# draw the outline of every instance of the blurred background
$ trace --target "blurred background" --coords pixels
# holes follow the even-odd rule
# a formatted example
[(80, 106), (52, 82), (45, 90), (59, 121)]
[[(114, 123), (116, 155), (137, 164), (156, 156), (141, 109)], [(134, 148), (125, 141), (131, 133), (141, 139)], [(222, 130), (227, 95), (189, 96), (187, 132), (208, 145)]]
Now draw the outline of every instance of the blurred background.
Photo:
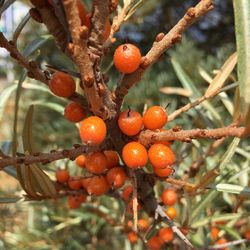
[[(0, 203), (0, 249), (138, 249), (144, 249), (140, 242), (133, 246), (128, 241), (122, 225), (127, 223), (124, 214), (125, 205), (120, 201), (105, 196), (100, 198), (94, 198), (78, 210), (68, 210), (65, 200), (33, 202), (22, 202), (5, 205)], [(124, 110), (128, 106), (141, 112), (145, 107), (153, 104), (165, 106), (169, 103), (168, 111), (169, 113), (194, 99), (190, 92), (194, 89), (199, 96), (205, 92), (211, 80), (225, 61), (235, 50), (234, 18), (232, 2), (215, 0), (215, 9), (186, 31), (182, 41), (167, 51), (157, 64), (150, 68), (144, 76), (141, 82), (131, 90), (124, 103)], [(51, 94), (43, 84), (26, 78), (20, 87), (20, 78), (23, 74), (23, 69), (16, 64), (2, 48), (0, 48), (0, 139), (2, 147), (6, 152), (11, 152), (11, 142), (15, 133), (18, 151), (22, 152), (22, 136), (25, 118), (30, 105), (34, 105), (34, 110), (32, 128), (34, 151), (47, 152), (52, 149), (70, 148), (74, 144), (80, 142), (76, 126), (66, 121), (63, 117), (63, 111), (66, 101)], [(167, 33), (183, 15), (188, 7), (195, 5), (198, 1), (190, 0), (183, 1), (175, 0), (147, 0), (142, 2), (139, 8), (123, 26), (116, 37), (117, 41), (113, 46), (110, 54), (105, 57), (102, 65), (103, 69), (109, 76), (109, 88), (114, 88), (120, 78), (112, 63), (112, 53), (118, 45), (125, 42), (130, 42), (136, 44), (144, 55), (149, 50), (157, 34), (161, 32)], [(71, 61), (57, 49), (53, 40), (48, 34), (44, 26), (37, 23), (33, 20), (29, 20), (18, 39), (18, 48), (27, 56), (37, 61), (45, 69), (46, 64), (77, 71)], [(203, 107), (194, 109), (184, 114), (166, 127), (169, 128), (180, 124), (184, 129), (197, 128), (212, 128), (227, 125), (232, 121), (234, 89), (227, 92), (223, 99), (219, 96), (212, 100), (212, 111)], [(173, 146), (178, 158), (182, 159), (176, 167), (175, 175), (177, 178), (206, 151), (211, 142), (194, 140), (192, 145), (176, 143)], [(18, 25), (25, 16), (31, 6), (29, 1), (16, 1), (1, 15), (0, 30), (11, 40)], [(0, 197), (16, 197), (22, 194), (18, 183), (15, 178), (10, 176), (11, 170), (8, 175), (0, 172)], [(57, 167), (65, 164), (73, 174), (78, 171), (73, 164), (66, 161), (59, 161), (43, 168), (54, 178), (54, 172)], [(220, 199), (218, 195), (217, 205), (224, 211), (230, 211), (234, 200), (230, 198)], [(220, 158), (225, 150), (226, 145), (220, 148), (215, 156), (207, 162), (206, 169), (211, 169)], [(235, 162), (240, 169), (247, 159), (240, 152), (236, 155), (231, 167), (235, 169)], [(231, 83), (237, 80), (234, 71), (227, 82)], [(89, 11), (91, 7), (91, 1), (83, 1)], [(246, 142), (240, 146), (249, 152), (249, 146)], [(191, 230), (190, 237), (196, 237), (196, 231)], [(163, 187), (159, 186), (156, 192), (158, 196)], [(204, 229), (201, 235), (208, 235), (208, 230)], [(17, 99), (19, 104), (17, 113), (15, 106)], [(16, 95), (16, 90), (19, 85), (19, 90), (20, 96)], [(177, 207), (177, 212), (181, 212), (182, 207)], [(176, 87), (181, 88), (182, 92), (177, 92)], [(102, 213), (92, 212), (96, 209)], [(16, 130), (13, 122), (17, 122)], [(212, 213), (216, 210), (212, 207)]]

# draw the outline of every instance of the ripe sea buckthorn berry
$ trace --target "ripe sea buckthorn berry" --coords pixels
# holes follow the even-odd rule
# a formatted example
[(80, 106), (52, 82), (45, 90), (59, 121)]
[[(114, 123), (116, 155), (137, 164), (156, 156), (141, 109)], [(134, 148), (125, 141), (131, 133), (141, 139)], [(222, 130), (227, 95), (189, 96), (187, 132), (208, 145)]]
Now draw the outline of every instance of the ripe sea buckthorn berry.
[(180, 231), (185, 235), (187, 235), (189, 230), (187, 227), (183, 227), (179, 229), (181, 230)]
[(56, 172), (56, 180), (60, 183), (64, 183), (68, 181), (70, 176), (69, 175), (68, 170), (64, 169), (58, 169)]
[(109, 189), (109, 186), (106, 180), (103, 176), (93, 176), (95, 177), (91, 177), (90, 180), (87, 185), (87, 191), (90, 195), (94, 195), (99, 196), (106, 193)]
[(130, 186), (126, 186), (123, 190), (122, 195), (122, 199), (123, 197), (124, 201), (128, 201), (132, 196), (133, 189), (132, 185), (128, 185)]
[(82, 194), (78, 195), (71, 195), (67, 197), (67, 200), (69, 208), (74, 209), (78, 208), (79, 206), (80, 208), (81, 203), (83, 203), (86, 199), (86, 195)]
[(211, 239), (214, 241), (218, 239), (219, 233), (219, 229), (217, 227), (213, 226), (212, 228), (211, 226)]
[(73, 176), (75, 177), (70, 177), (68, 181), (68, 186), (71, 188), (69, 189), (78, 190), (82, 187), (81, 180), (79, 176)]
[(175, 156), (171, 148), (165, 145), (161, 144), (153, 144), (150, 148), (148, 152), (149, 161), (150, 161), (152, 165), (155, 169), (160, 168), (164, 168), (164, 167), (172, 165), (175, 161)]
[(149, 227), (149, 223), (148, 219), (139, 219), (138, 222), (138, 226), (139, 230), (144, 231), (146, 231)]
[(117, 70), (124, 74), (128, 74), (132, 73), (137, 70), (140, 64), (141, 58), (141, 53), (140, 51), (135, 45), (131, 44), (122, 44), (124, 45), (120, 45), (115, 51), (114, 56), (114, 64)]
[(247, 230), (244, 234), (244, 238), (248, 240), (250, 240), (250, 230)]
[(80, 127), (80, 136), (82, 141), (86, 143), (89, 143), (94, 145), (101, 144), (104, 140), (106, 136), (107, 131), (105, 122), (100, 118), (96, 116), (90, 116), (81, 122)]
[(126, 111), (121, 112), (118, 119), (118, 125), (121, 131), (125, 134), (129, 136), (133, 136), (139, 133), (142, 128), (143, 124), (143, 120), (141, 115), (138, 112), (130, 110), (126, 110)]
[(99, 152), (95, 152), (90, 154), (89, 154), (86, 159), (85, 165), (88, 172), (95, 174), (100, 174), (104, 172), (107, 168), (107, 159), (105, 155), (103, 153)]
[(177, 193), (172, 189), (165, 189), (162, 194), (161, 197), (162, 200), (165, 205), (167, 205), (171, 206), (175, 204), (177, 200)]
[(125, 172), (123, 168), (121, 167), (115, 167), (111, 169), (110, 169), (107, 174), (106, 177), (107, 180), (110, 186), (110, 187), (115, 189), (119, 188), (123, 186), (127, 177)]
[(150, 250), (160, 250), (163, 244), (163, 243), (159, 236), (156, 235), (152, 237), (148, 240), (147, 244), (147, 248)]
[(85, 178), (81, 178), (81, 183), (83, 187), (83, 188), (87, 190), (87, 188), (89, 184), (89, 182), (90, 182), (92, 177), (83, 177)]
[(131, 231), (132, 232), (129, 232), (127, 236), (129, 241), (130, 241), (131, 244), (135, 244), (137, 242), (138, 238), (137, 234), (135, 232)]
[(144, 166), (147, 164), (148, 158), (147, 152), (144, 146), (141, 144), (137, 142), (130, 142), (124, 146), (122, 152), (122, 156), (123, 160), (128, 167), (131, 168), (143, 167)]
[(84, 155), (80, 155), (76, 158), (75, 162), (77, 166), (81, 168), (85, 168), (86, 156)]
[[(223, 237), (221, 238), (213, 244), (217, 245), (222, 245), (228, 243), (228, 241)], [(228, 250), (230, 249), (226, 247), (224, 248), (220, 248), (220, 250)]]
[(119, 157), (116, 151), (108, 150), (103, 152), (105, 155), (107, 159), (107, 168), (110, 169), (119, 165)]
[(75, 122), (73, 123), (79, 122), (85, 118), (86, 117), (85, 110), (79, 103), (73, 102), (71, 102), (65, 107), (64, 112), (64, 117), (71, 122)]
[(53, 94), (60, 97), (68, 97), (74, 94), (76, 87), (74, 79), (68, 74), (61, 72), (55, 72), (49, 82), (49, 87)]
[(160, 106), (153, 106), (148, 109), (143, 116), (143, 122), (146, 129), (154, 130), (159, 129), (160, 129), (167, 123), (168, 119), (168, 117), (165, 109)]
[(153, 170), (156, 176), (163, 178), (167, 177), (173, 174), (174, 170), (172, 167), (168, 166), (167, 166), (163, 168), (153, 168)]
[(159, 236), (162, 241), (166, 243), (167, 242), (169, 242), (173, 240), (174, 236), (172, 229), (168, 227), (164, 228), (161, 228), (159, 231)]
[(170, 207), (166, 209), (166, 214), (172, 221), (175, 217), (176, 219), (177, 214), (176, 209), (174, 207)]

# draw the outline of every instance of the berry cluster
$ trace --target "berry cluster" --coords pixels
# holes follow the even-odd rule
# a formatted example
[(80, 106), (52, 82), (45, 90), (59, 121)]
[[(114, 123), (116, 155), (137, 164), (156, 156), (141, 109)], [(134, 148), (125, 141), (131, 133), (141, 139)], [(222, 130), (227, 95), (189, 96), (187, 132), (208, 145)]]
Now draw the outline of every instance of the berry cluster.
[[(171, 142), (167, 141), (161, 141), (154, 144), (149, 148), (148, 153), (144, 146), (138, 142), (133, 141), (125, 145), (122, 151), (122, 157), (127, 167), (132, 168), (137, 168), (145, 166), (149, 160), (153, 168), (154, 173), (159, 177), (163, 178), (168, 176), (172, 174), (173, 170), (172, 166), (175, 161), (175, 155), (170, 147)], [(142, 117), (137, 111), (127, 110), (119, 114), (118, 125), (123, 134), (130, 136), (134, 136), (138, 134), (143, 128), (152, 130), (161, 129), (167, 123), (168, 119), (167, 113), (162, 107), (158, 106), (153, 106), (147, 110)]]

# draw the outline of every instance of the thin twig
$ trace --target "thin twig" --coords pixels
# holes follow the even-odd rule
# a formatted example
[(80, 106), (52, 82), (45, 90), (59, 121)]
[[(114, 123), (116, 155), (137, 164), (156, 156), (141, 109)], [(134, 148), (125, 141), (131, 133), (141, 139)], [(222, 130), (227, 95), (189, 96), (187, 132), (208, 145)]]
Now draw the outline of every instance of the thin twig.
[(248, 242), (250, 240), (245, 239), (242, 239), (233, 241), (223, 244), (219, 244), (212, 246), (210, 246), (207, 248), (208, 250), (213, 249), (225, 249), (225, 248), (241, 244)]
[(213, 129), (200, 129), (182, 130), (178, 131), (168, 130), (160, 132), (146, 130), (141, 132), (139, 136), (139, 141), (144, 145), (148, 145), (155, 142), (160, 141), (171, 141), (176, 140), (186, 142), (191, 142), (192, 139), (202, 138), (215, 139), (219, 139), (225, 137), (236, 137), (241, 138), (250, 136), (250, 132), (244, 127), (235, 127), (227, 126), (229, 127), (225, 127)]
[(136, 175), (133, 171), (133, 195), (132, 199), (133, 209), (133, 230), (136, 232), (138, 232), (138, 205), (137, 190), (138, 186), (137, 188), (137, 182)]
[(19, 164), (23, 164), (28, 165), (36, 163), (40, 163), (45, 164), (61, 159), (68, 159), (66, 158), (73, 160), (78, 156), (89, 152), (97, 151), (99, 148), (92, 146), (92, 147), (88, 145), (78, 145), (75, 148), (67, 150), (66, 149), (58, 151), (53, 150), (49, 153), (35, 153), (32, 155), (27, 155), (16, 157), (12, 157), (4, 158), (0, 159), (0, 170), (8, 166), (15, 166)]
[(195, 249), (193, 245), (192, 244), (178, 228), (166, 214), (164, 211), (163, 207), (159, 205), (158, 205), (156, 210), (156, 214), (158, 214), (171, 228), (174, 233), (188, 246), (192, 249)]
[(168, 49), (181, 40), (181, 36), (184, 31), (199, 18), (204, 15), (208, 12), (213, 8), (213, 0), (202, 0), (194, 7), (189, 8), (186, 13), (183, 17), (165, 36), (163, 35), (160, 39), (156, 39), (152, 47), (148, 53), (142, 59), (141, 65), (138, 70), (131, 74), (127, 74), (124, 78), (120, 86), (117, 86), (115, 91), (116, 101), (120, 107), (124, 98), (127, 94), (129, 89), (137, 83), (139, 82), (146, 69), (147, 68), (152, 65), (159, 60), (160, 56)]

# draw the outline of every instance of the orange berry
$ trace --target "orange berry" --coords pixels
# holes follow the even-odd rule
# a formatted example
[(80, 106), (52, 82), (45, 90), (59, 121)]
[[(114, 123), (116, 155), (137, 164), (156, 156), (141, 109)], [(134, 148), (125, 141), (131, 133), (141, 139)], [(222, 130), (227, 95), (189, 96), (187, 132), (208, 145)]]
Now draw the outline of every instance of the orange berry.
[(170, 176), (172, 174), (173, 174), (174, 171), (172, 167), (168, 166), (167, 166), (163, 168), (153, 168), (155, 175), (157, 175), (159, 177), (164, 178)]
[(133, 225), (133, 223), (130, 219), (127, 223), (127, 227), (131, 229), (132, 229)]
[(131, 244), (135, 244), (137, 241), (138, 237), (136, 233), (132, 231), (130, 232), (129, 232), (127, 236), (129, 241), (130, 241)]
[(159, 236), (162, 241), (166, 243), (167, 242), (169, 242), (173, 240), (174, 236), (172, 229), (168, 227), (164, 228), (161, 228), (159, 231)]
[(67, 200), (69, 208), (74, 209), (78, 208), (79, 206), (80, 208), (81, 203), (83, 203), (86, 199), (86, 195), (82, 194), (80, 195), (71, 195), (67, 197)]
[(104, 194), (109, 191), (109, 186), (106, 180), (103, 176), (93, 176), (95, 177), (91, 177), (87, 185), (87, 191), (90, 195), (94, 195), (99, 196)]
[(167, 205), (171, 206), (175, 204), (177, 200), (177, 193), (172, 189), (165, 189), (162, 194), (161, 197), (162, 200), (165, 205)]
[(211, 226), (211, 238), (213, 241), (217, 240), (217, 239), (219, 235), (219, 229), (218, 228), (213, 226), (212, 228)]
[(106, 125), (102, 119), (96, 116), (91, 116), (82, 121), (80, 125), (80, 136), (82, 141), (86, 143), (95, 144), (100, 144), (104, 141), (107, 132)]
[(144, 231), (146, 231), (149, 227), (149, 223), (148, 219), (139, 219), (138, 222), (138, 226), (139, 230)]
[(131, 44), (122, 44), (124, 45), (120, 45), (115, 51), (114, 56), (114, 64), (117, 70), (124, 74), (128, 74), (132, 73), (137, 70), (140, 64), (141, 59), (141, 55), (140, 51), (135, 45)]
[(70, 176), (69, 175), (68, 170), (64, 169), (58, 169), (56, 172), (56, 179), (59, 183), (63, 183), (67, 182)]
[(130, 142), (124, 146), (122, 152), (122, 156), (123, 160), (128, 167), (131, 168), (143, 167), (144, 166), (147, 164), (148, 158), (147, 152), (144, 146), (141, 144), (137, 142)]
[[(228, 243), (228, 242), (224, 237), (222, 238), (220, 238), (217, 242), (216, 240), (215, 245), (222, 245)], [(230, 249), (226, 247), (224, 248), (220, 248), (220, 250), (228, 250)]]
[(172, 165), (175, 161), (175, 156), (173, 152), (170, 147), (167, 146), (162, 144), (153, 144), (150, 148), (148, 152), (148, 154), (149, 160), (154, 168), (163, 168), (167, 166)]
[(105, 155), (103, 153), (99, 152), (95, 152), (90, 154), (89, 154), (86, 159), (85, 165), (88, 172), (95, 174), (100, 174), (104, 172), (107, 168), (107, 159)]
[(166, 209), (166, 213), (168, 217), (172, 220), (177, 216), (177, 213), (175, 208), (174, 207), (170, 207)]
[(250, 240), (250, 230), (247, 230), (244, 234), (245, 239)]
[(148, 240), (147, 244), (147, 248), (150, 250), (160, 250), (163, 244), (160, 238), (158, 237), (160, 236), (156, 236), (156, 235), (152, 237)]
[(81, 183), (84, 188), (87, 189), (87, 188), (89, 184), (89, 182), (90, 182), (92, 177), (86, 177), (88, 178), (85, 177), (83, 178), (81, 178)]
[(116, 151), (108, 150), (109, 151), (104, 151), (104, 153), (107, 159), (107, 168), (110, 169), (119, 165), (119, 157)]
[(74, 79), (68, 74), (61, 72), (55, 72), (49, 82), (49, 87), (53, 94), (60, 97), (69, 97), (74, 94), (76, 87)]
[(78, 166), (81, 168), (85, 168), (86, 156), (84, 155), (80, 155), (76, 158), (75, 162), (77, 165)]
[(133, 136), (139, 133), (142, 128), (143, 124), (142, 116), (137, 112), (135, 111), (130, 110), (126, 110), (126, 111), (121, 112), (118, 119), (118, 125), (121, 131), (125, 134), (129, 136)]
[(79, 103), (73, 102), (71, 102), (65, 107), (64, 112), (64, 117), (71, 122), (75, 122), (73, 123), (79, 122), (85, 118), (86, 117), (85, 110)]
[(78, 176), (73, 176), (75, 177), (70, 177), (68, 181), (68, 185), (71, 189), (75, 190), (79, 190), (82, 186), (80, 177)]
[(154, 130), (156, 129), (160, 129), (167, 123), (168, 119), (168, 117), (165, 109), (164, 109), (160, 106), (153, 106), (148, 109), (143, 116), (143, 122), (146, 129)]
[(128, 185), (130, 186), (126, 186), (123, 190), (122, 194), (122, 198), (126, 201), (128, 201), (132, 196), (133, 189), (132, 185)]
[(106, 178), (110, 186), (115, 189), (119, 188), (123, 186), (127, 177), (125, 172), (123, 168), (121, 167), (116, 167), (109, 170), (106, 176)]

